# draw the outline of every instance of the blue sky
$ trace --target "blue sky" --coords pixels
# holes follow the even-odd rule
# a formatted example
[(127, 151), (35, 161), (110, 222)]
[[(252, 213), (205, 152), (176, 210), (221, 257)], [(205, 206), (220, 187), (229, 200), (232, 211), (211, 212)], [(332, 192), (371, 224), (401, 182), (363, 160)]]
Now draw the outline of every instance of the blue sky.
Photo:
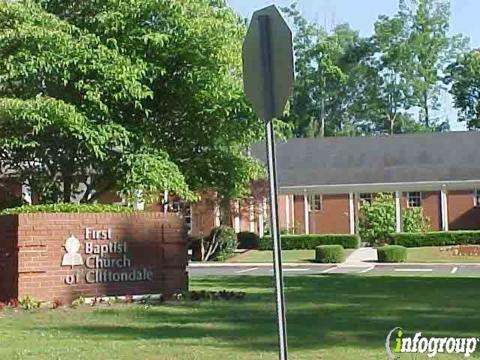
[[(373, 24), (380, 14), (393, 15), (398, 7), (398, 0), (298, 0), (298, 7), (307, 18), (323, 25), (330, 29), (336, 24), (347, 22), (355, 29), (365, 36), (371, 35), (373, 31)], [(469, 37), (473, 48), (480, 48), (480, 28), (478, 24), (480, 16), (480, 0), (451, 0), (451, 34), (461, 33)], [(273, 4), (280, 6), (288, 6), (292, 0), (227, 0), (230, 6), (243, 16), (249, 18), (254, 10)], [(463, 130), (465, 125), (456, 123), (455, 110), (447, 104), (446, 109), (451, 120), (452, 130)], [(444, 102), (450, 103), (449, 97), (445, 96)]]

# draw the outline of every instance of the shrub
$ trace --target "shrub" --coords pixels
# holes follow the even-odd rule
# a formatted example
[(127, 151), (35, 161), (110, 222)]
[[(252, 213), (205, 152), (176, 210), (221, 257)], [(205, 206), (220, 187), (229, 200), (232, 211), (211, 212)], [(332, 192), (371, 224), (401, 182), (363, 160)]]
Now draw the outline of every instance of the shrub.
[(392, 195), (388, 194), (379, 194), (372, 200), (372, 204), (366, 201), (362, 201), (359, 225), (359, 230), (362, 241), (366, 241), (373, 245), (381, 244), (385, 242), (389, 234), (395, 232), (395, 206)]
[(416, 233), (403, 233), (389, 234), (388, 243), (392, 245), (400, 245), (406, 247), (419, 247), (442, 246), (465, 245), (480, 245), (480, 231), (453, 231), (449, 232), (438, 232)]
[(407, 258), (407, 248), (402, 246), (394, 245), (388, 245), (376, 249), (377, 251), (378, 261), (382, 263), (393, 263), (406, 262)]
[(340, 245), (324, 245), (320, 246), (317, 246), (315, 250), (315, 262), (322, 263), (339, 263), (344, 262), (346, 257), (344, 248)]
[(227, 259), (233, 255), (237, 247), (237, 237), (235, 231), (231, 228), (227, 226), (221, 226), (214, 229), (207, 238), (201, 238), (197, 240), (201, 251), (201, 257), (202, 261), (207, 261), (211, 260), (220, 261)]
[(10, 215), (34, 213), (131, 213), (136, 211), (133, 208), (124, 206), (99, 204), (80, 204), (60, 203), (55, 204), (41, 205), (26, 205), (14, 208), (11, 208), (0, 211), (0, 215)]
[[(368, 242), (373, 245), (383, 245), (388, 242), (389, 235), (395, 232), (396, 225), (395, 205), (392, 194), (378, 194), (371, 203), (364, 201), (361, 205), (360, 224), (359, 222), (361, 240)], [(430, 228), (430, 219), (424, 215), (422, 208), (410, 208), (402, 210), (402, 223), (404, 232), (411, 233), (427, 232)]]
[(81, 296), (72, 301), (71, 306), (72, 308), (76, 308), (85, 304), (85, 298)]
[(183, 294), (177, 294), (176, 299), (179, 300), (187, 299), (193, 301), (198, 301), (207, 300), (211, 301), (224, 300), (241, 300), (245, 298), (246, 294), (245, 292), (239, 292), (223, 290), (221, 291), (208, 291), (203, 290), (199, 291), (190, 291)]
[(241, 249), (258, 249), (259, 247), (260, 238), (257, 234), (249, 232), (241, 232), (237, 234), (238, 244), (238, 248)]
[(430, 219), (424, 215), (423, 208), (409, 208), (404, 210), (402, 215), (403, 223), (403, 231), (406, 233), (422, 233), (426, 232), (430, 230)]
[(18, 304), (22, 309), (27, 310), (39, 309), (42, 303), (41, 301), (38, 301), (32, 298), (28, 295), (27, 295), (18, 300)]
[[(357, 249), (360, 245), (360, 240), (358, 236), (354, 235), (281, 235), (282, 249), (285, 250), (314, 250), (317, 246), (326, 245), (341, 245), (345, 248), (352, 249)], [(259, 250), (272, 250), (273, 246), (272, 239), (269, 237), (265, 237), (260, 240)]]

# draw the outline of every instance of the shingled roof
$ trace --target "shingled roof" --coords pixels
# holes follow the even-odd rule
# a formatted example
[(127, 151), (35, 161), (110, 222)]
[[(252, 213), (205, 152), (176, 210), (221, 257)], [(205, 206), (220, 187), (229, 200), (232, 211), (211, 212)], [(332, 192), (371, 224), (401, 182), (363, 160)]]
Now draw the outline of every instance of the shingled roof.
[[(368, 190), (369, 186), (382, 185), (386, 190), (390, 185), (407, 184), (468, 183), (480, 182), (480, 132), (451, 132), (445, 133), (414, 134), (389, 136), (353, 137), (341, 137), (318, 139), (292, 139), (285, 143), (278, 143), (276, 148), (279, 185), (281, 189), (292, 188), (324, 188), (344, 186), (345, 188), (363, 186)], [(265, 144), (257, 144), (252, 149), (252, 154), (263, 162), (265, 158)]]

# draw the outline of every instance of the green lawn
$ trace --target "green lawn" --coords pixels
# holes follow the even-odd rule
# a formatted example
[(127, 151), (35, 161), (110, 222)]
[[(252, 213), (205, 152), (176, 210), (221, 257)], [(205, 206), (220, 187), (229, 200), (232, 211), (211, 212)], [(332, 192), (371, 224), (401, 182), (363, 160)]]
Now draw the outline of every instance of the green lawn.
[(408, 262), (419, 263), (480, 263), (480, 256), (454, 256), (453, 252), (443, 251), (442, 252), (440, 247), (424, 247), (420, 248), (408, 248)]
[[(271, 287), (272, 279), (267, 277), (241, 277), (215, 278), (194, 279), (192, 287), (196, 289), (229, 289), (247, 291), (245, 300), (178, 304), (148, 307), (137, 305), (126, 305), (100, 309), (91, 308), (45, 311), (30, 313), (0, 313), (0, 359), (169, 359), (222, 359), (227, 360), (276, 359), (276, 335), (274, 303)], [(289, 277), (285, 279), (288, 316), (289, 345), (292, 359), (353, 360), (386, 360), (384, 347), (385, 335), (394, 327), (401, 326), (409, 332), (421, 331), (427, 336), (480, 336), (480, 312), (477, 307), (480, 294), (480, 279), (468, 278), (416, 278), (333, 276), (307, 277)], [(426, 356), (406, 356), (401, 359), (426, 359)], [(457, 356), (440, 356), (435, 359), (461, 359)]]
[[(272, 251), (265, 251), (251, 250), (245, 253), (240, 254), (228, 260), (228, 262), (239, 263), (268, 263), (272, 262), (273, 256)], [(315, 258), (315, 250), (282, 250), (282, 256), (283, 262), (301, 263), (305, 263), (310, 262)]]
[[(265, 251), (251, 250), (243, 254), (240, 254), (228, 260), (228, 262), (237, 263), (272, 263), (272, 251)], [(282, 258), (284, 263), (311, 263), (315, 258), (315, 250), (282, 250)], [(346, 252), (347, 256), (353, 252), (353, 250), (347, 249)]]

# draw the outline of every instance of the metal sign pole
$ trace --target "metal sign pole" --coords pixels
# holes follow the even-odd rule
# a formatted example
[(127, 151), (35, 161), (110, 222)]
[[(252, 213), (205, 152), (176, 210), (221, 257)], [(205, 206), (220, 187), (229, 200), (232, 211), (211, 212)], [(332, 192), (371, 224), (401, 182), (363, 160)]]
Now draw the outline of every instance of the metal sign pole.
[(271, 37), (270, 20), (268, 16), (259, 16), (261, 53), (261, 60), (263, 77), (264, 109), (266, 128), (267, 158), (269, 178), (270, 206), (270, 217), (271, 231), (273, 242), (273, 252), (274, 270), (278, 324), (279, 360), (288, 360), (287, 335), (286, 324), (285, 303), (282, 266), (281, 247), (278, 214), (277, 181), (277, 177), (275, 157), (275, 138), (273, 122), (273, 115), (275, 106), (274, 101), (274, 96), (271, 47)]

